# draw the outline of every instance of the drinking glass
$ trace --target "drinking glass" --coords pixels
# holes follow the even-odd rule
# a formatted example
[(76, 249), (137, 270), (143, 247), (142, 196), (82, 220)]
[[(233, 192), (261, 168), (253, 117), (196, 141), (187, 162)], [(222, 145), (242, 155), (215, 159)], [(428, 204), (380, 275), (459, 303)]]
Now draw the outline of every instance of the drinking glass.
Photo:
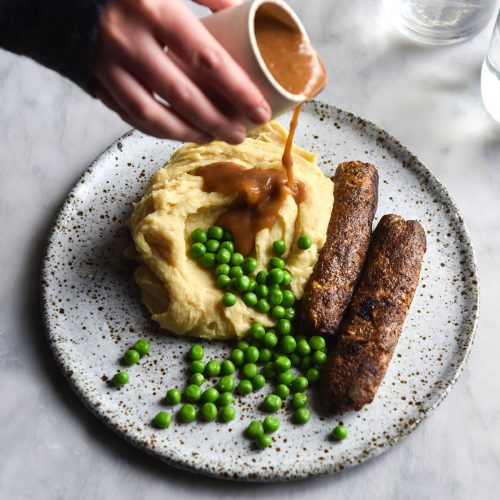
[(497, 0), (383, 0), (385, 9), (392, 22), (398, 30), (410, 38), (417, 41), (432, 44), (450, 44), (462, 41), (474, 35), (484, 28), (490, 18)]
[(496, 121), (500, 122), (500, 12), (499, 12), (493, 32), (488, 51), (483, 64), (481, 76), (481, 87), (483, 103), (490, 114)]

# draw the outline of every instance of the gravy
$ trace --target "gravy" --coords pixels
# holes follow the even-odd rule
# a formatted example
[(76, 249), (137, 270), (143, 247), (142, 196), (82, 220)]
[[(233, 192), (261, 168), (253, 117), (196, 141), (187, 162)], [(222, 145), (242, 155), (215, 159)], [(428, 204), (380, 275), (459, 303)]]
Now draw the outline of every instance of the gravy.
[(271, 228), (276, 221), (280, 210), (287, 196), (292, 195), (298, 205), (306, 198), (306, 187), (302, 182), (297, 181), (290, 183), (284, 170), (255, 168), (248, 169), (236, 163), (230, 162), (217, 162), (195, 169), (194, 174), (202, 177), (204, 182), (203, 191), (208, 192), (217, 192), (227, 196), (236, 195), (236, 202), (216, 219), (216, 224), (232, 231), (237, 250), (245, 255), (251, 254), (254, 249), (256, 234), (264, 228)]
[(284, 88), (291, 93), (297, 95), (303, 95), (309, 100), (326, 85), (326, 71), (317, 53), (308, 40), (290, 19), (290, 24), (273, 14), (272, 7), (264, 5), (258, 9), (255, 15), (254, 31), (258, 48), (265, 63), (275, 80)]
[[(324, 66), (315, 49), (292, 21), (288, 23), (273, 13), (273, 6), (264, 5), (256, 11), (254, 28), (257, 45), (267, 67), (277, 82), (288, 91), (297, 95), (303, 94), (308, 101), (326, 85), (326, 72)], [(297, 105), (294, 110), (282, 159), (282, 163), (287, 173), (289, 186), (293, 185), (293, 158), (291, 152), (301, 106)]]

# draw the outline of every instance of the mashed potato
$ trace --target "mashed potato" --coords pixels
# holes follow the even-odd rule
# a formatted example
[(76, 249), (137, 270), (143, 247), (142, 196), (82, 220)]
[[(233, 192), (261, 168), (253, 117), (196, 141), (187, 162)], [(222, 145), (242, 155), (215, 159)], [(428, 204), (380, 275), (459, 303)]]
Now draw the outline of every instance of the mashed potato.
[[(209, 193), (203, 191), (203, 178), (192, 173), (197, 167), (220, 161), (233, 161), (247, 168), (281, 168), (281, 158), (287, 132), (280, 124), (272, 122), (251, 132), (242, 144), (234, 146), (218, 141), (203, 145), (188, 144), (177, 150), (163, 168), (156, 172), (142, 200), (135, 205), (130, 222), (130, 229), (141, 263), (135, 274), (135, 279), (142, 292), (142, 298), (155, 320), (161, 327), (180, 335), (189, 335), (211, 339), (245, 337), (252, 322), (257, 321), (266, 326), (272, 326), (271, 318), (248, 307), (239, 299), (234, 307), (221, 306), (222, 293), (216, 286), (213, 272), (203, 268), (189, 256), (190, 234), (197, 227), (207, 229), (234, 199), (215, 192)], [(294, 177), (306, 185), (308, 195), (299, 206), (289, 195), (280, 211), (278, 220), (272, 228), (262, 230), (257, 234), (255, 258), (259, 261), (259, 270), (263, 269), (272, 253), (272, 242), (279, 238), (286, 242), (288, 251), (283, 257), (293, 277), (291, 288), (296, 297), (300, 299), (326, 237), (326, 231), (333, 204), (333, 185), (331, 180), (325, 177), (316, 164), (316, 155), (294, 146)], [(295, 243), (300, 234), (307, 234), (312, 240), (312, 247), (306, 251), (298, 250)]]

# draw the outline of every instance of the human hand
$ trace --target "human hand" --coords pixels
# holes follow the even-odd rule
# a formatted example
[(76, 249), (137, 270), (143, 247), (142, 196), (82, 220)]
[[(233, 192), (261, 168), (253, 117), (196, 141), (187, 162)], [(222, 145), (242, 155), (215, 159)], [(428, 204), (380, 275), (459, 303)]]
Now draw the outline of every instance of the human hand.
[[(145, 133), (162, 138), (204, 143), (216, 138), (236, 145), (245, 138), (245, 127), (235, 117), (243, 115), (258, 124), (267, 122), (271, 116), (269, 105), (251, 79), (215, 39), (181, 0), (110, 0), (101, 17), (93, 69), (96, 80), (96, 96), (106, 105), (119, 114), (122, 119)], [(237, 4), (239, 0), (195, 0), (215, 10)], [(155, 99), (154, 93), (168, 103), (164, 104)], [(163, 50), (167, 46), (169, 55)]]

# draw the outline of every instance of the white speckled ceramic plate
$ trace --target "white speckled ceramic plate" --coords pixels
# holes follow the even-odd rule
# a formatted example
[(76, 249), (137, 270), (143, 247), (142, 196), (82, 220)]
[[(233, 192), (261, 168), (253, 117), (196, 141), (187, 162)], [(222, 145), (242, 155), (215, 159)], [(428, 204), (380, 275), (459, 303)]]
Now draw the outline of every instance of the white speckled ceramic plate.
[[(153, 172), (162, 166), (179, 144), (147, 137), (136, 131), (126, 134), (99, 157), (84, 174), (63, 205), (48, 242), (42, 277), (42, 299), (49, 341), (57, 361), (72, 387), (88, 407), (113, 429), (136, 446), (175, 466), (216, 476), (249, 480), (285, 480), (332, 472), (360, 463), (383, 452), (409, 434), (446, 395), (459, 375), (472, 343), (478, 311), (478, 288), (473, 250), (462, 219), (446, 190), (424, 166), (396, 140), (372, 124), (329, 105), (313, 102), (304, 107), (297, 135), (297, 144), (320, 153), (319, 164), (326, 174), (331, 176), (338, 163), (352, 158), (370, 162), (378, 167), (380, 182), (378, 217), (389, 212), (421, 221), (427, 233), (428, 245), (419, 286), (391, 365), (374, 402), (361, 411), (345, 414), (341, 419), (349, 429), (351, 437), (341, 442), (332, 442), (327, 437), (339, 419), (314, 416), (306, 426), (293, 425), (289, 409), (279, 411), (283, 427), (275, 434), (273, 447), (262, 451), (253, 450), (242, 434), (249, 420), (263, 417), (257, 407), (263, 391), (237, 400), (237, 418), (229, 424), (213, 423), (174, 424), (167, 430), (156, 430), (151, 425), (151, 418), (164, 407), (162, 398), (167, 388), (184, 385), (187, 375), (186, 352), (193, 341), (165, 334), (148, 318), (130, 276), (115, 273), (113, 264), (129, 241), (126, 223), (133, 202), (140, 198)], [(135, 366), (127, 369), (132, 381), (122, 389), (114, 389), (106, 382), (120, 367), (119, 358), (140, 336), (151, 340), (151, 354)], [(222, 342), (206, 343), (207, 357), (219, 359), (231, 349)], [(280, 120), (287, 125), (289, 115)]]

